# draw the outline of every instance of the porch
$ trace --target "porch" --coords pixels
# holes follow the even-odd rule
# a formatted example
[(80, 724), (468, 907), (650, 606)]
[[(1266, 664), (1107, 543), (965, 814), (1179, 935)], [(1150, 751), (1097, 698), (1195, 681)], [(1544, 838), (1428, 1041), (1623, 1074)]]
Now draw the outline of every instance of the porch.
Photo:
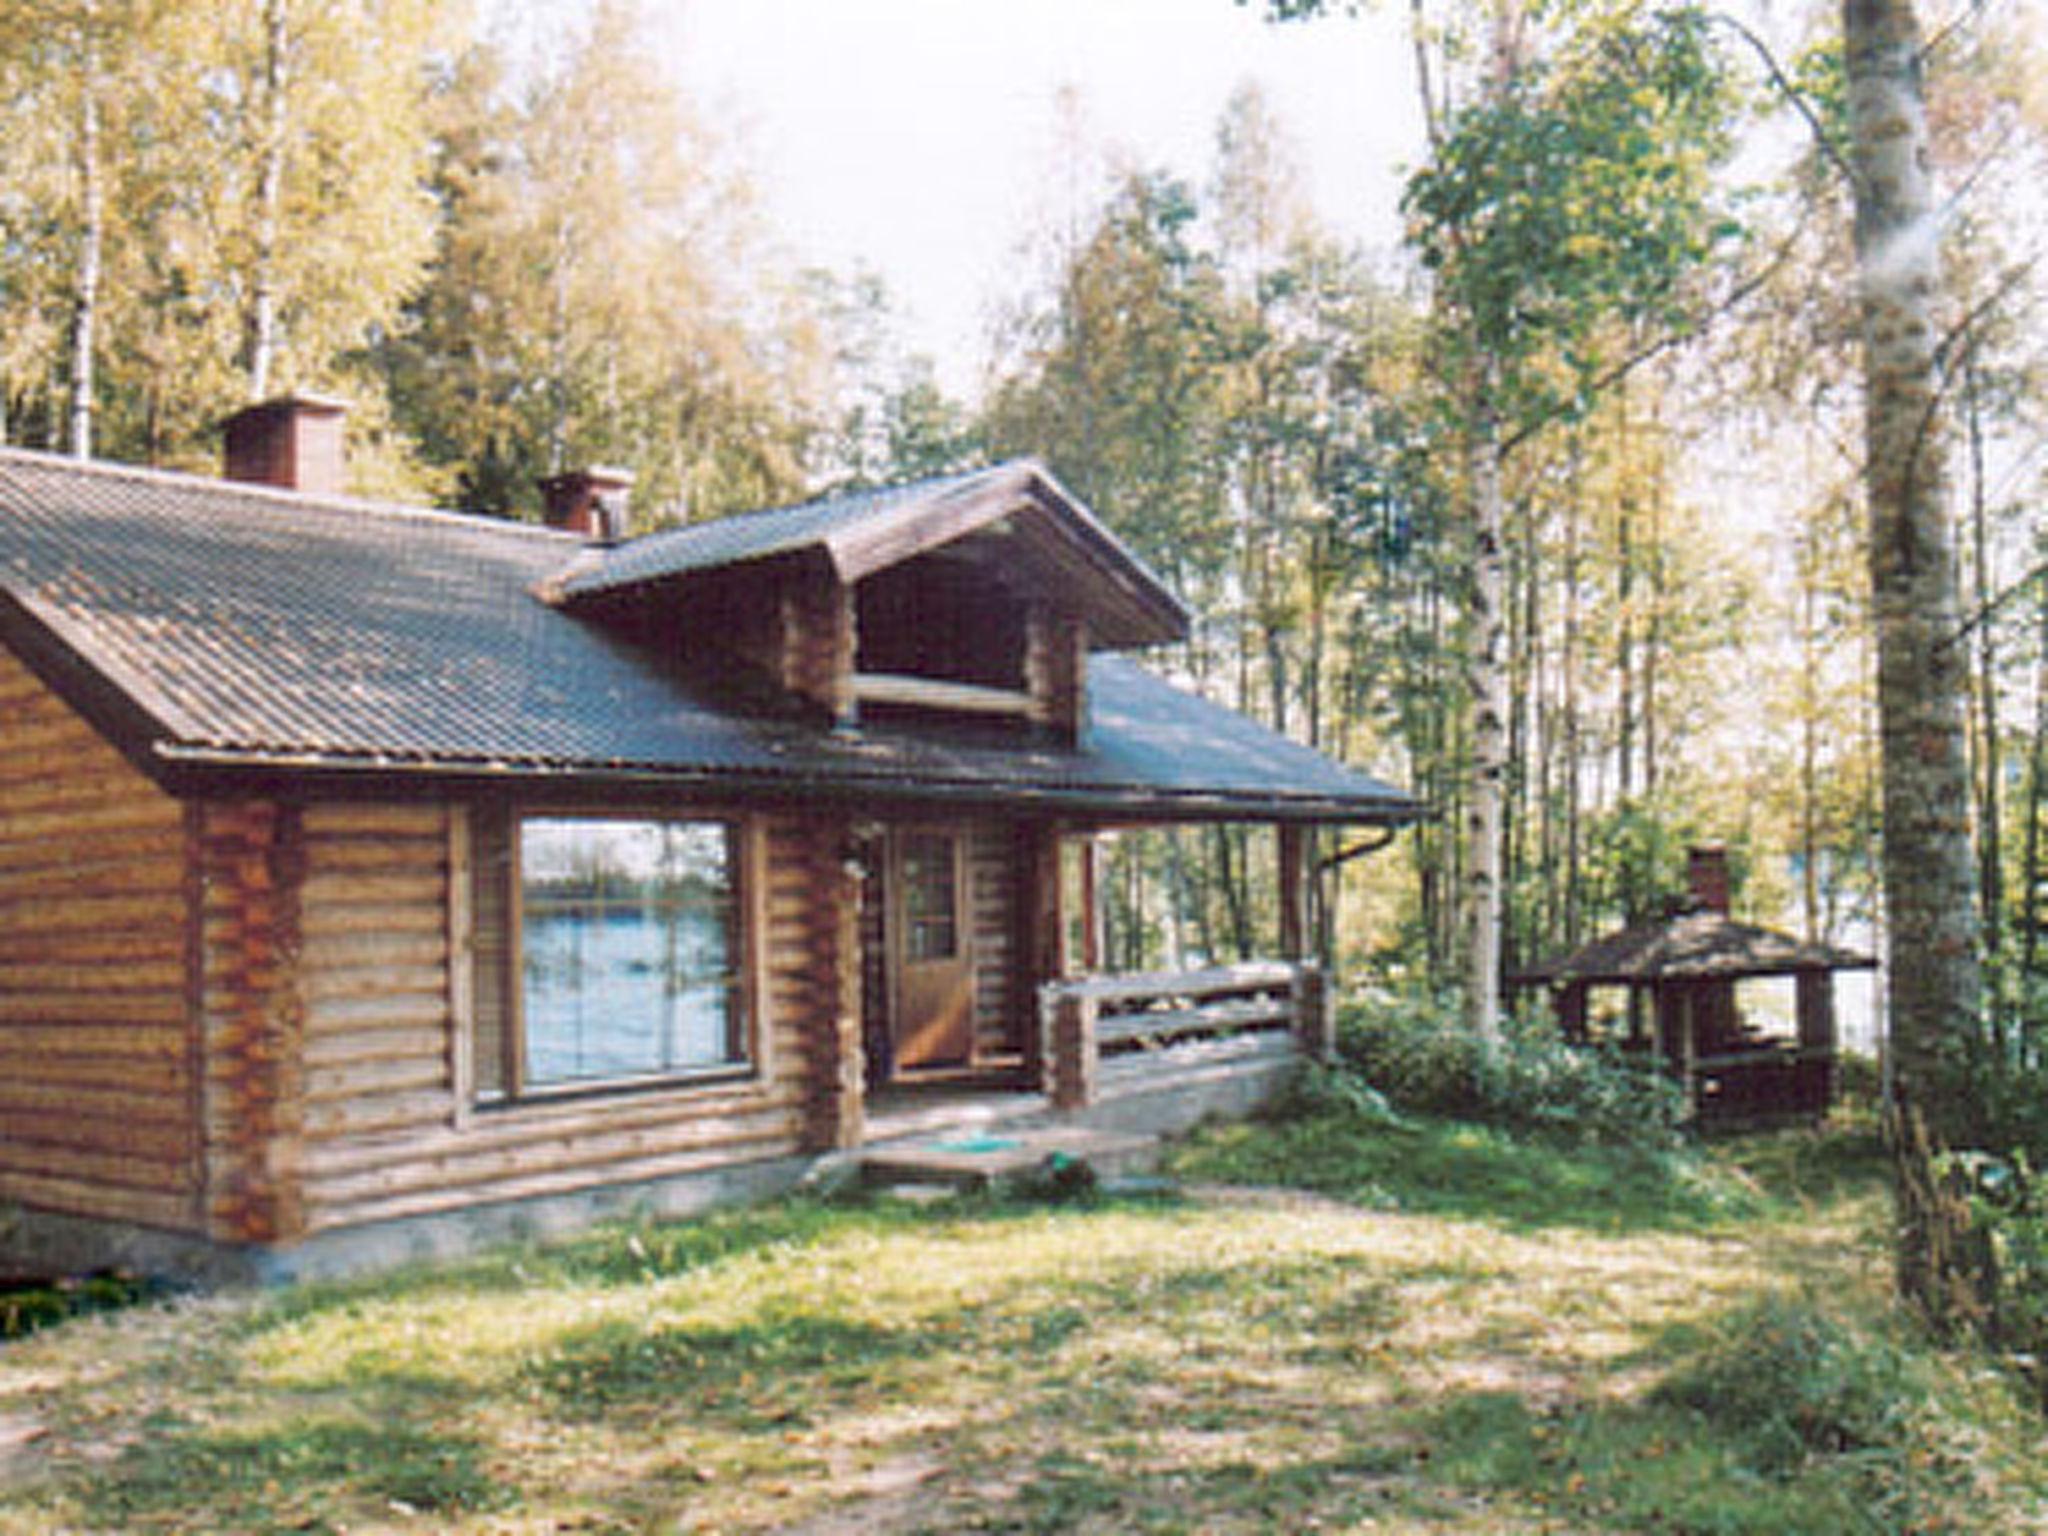
[(863, 1145), (850, 1155), (871, 1179), (977, 1185), (1027, 1172), (1051, 1159), (1086, 1164), (1102, 1174), (1149, 1166), (1159, 1138), (1189, 1129), (1208, 1118), (1244, 1116), (1278, 1093), (1303, 1061), (1328, 1055), (1332, 1038), (1330, 996), (1323, 971), (1313, 962), (1259, 961), (1239, 965), (1049, 982), (1039, 990), (1035, 1081), (898, 1082), (869, 1096)]

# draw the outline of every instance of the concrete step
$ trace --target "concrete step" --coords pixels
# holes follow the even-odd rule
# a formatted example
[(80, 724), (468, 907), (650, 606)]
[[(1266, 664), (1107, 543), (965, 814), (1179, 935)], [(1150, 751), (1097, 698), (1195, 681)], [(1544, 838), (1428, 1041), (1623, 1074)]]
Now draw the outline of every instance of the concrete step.
[(1160, 1149), (1157, 1137), (1058, 1127), (1018, 1127), (904, 1141), (868, 1148), (859, 1157), (862, 1180), (873, 1185), (979, 1188), (1059, 1174), (1064, 1169), (1086, 1169), (1071, 1176), (1100, 1181), (1145, 1172), (1156, 1166)]

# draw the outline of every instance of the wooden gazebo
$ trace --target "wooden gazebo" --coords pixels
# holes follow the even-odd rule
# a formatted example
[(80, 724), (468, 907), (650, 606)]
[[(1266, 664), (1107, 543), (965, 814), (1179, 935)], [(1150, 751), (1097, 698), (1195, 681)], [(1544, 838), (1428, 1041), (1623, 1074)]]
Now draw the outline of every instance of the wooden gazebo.
[[(1830, 945), (1809, 942), (1731, 918), (1725, 851), (1717, 846), (1691, 850), (1689, 898), (1674, 902), (1664, 917), (1632, 925), (1510, 978), (1516, 986), (1545, 988), (1566, 1039), (1584, 1042), (1592, 1039), (1590, 996), (1594, 988), (1619, 987), (1627, 993), (1625, 1050), (1651, 1056), (1684, 1086), (1693, 1116), (1705, 1126), (1816, 1118), (1831, 1104), (1837, 1047), (1832, 975), (1839, 970), (1872, 968), (1873, 958)], [(1737, 1006), (1736, 986), (1746, 979), (1790, 976), (1795, 984), (1796, 1039), (1773, 1038), (1751, 1027)]]

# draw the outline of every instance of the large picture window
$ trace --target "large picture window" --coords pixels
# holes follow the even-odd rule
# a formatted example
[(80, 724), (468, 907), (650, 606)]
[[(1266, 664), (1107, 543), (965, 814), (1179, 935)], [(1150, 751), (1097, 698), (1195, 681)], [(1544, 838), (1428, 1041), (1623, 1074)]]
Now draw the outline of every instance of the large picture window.
[(485, 1097), (508, 1098), (540, 1091), (716, 1072), (748, 1065), (739, 892), (739, 836), (734, 825), (720, 820), (533, 817), (510, 819), (501, 866), (518, 893), (517, 916), (500, 962), (506, 997), (501, 1032), (480, 1026), (476, 1087)]

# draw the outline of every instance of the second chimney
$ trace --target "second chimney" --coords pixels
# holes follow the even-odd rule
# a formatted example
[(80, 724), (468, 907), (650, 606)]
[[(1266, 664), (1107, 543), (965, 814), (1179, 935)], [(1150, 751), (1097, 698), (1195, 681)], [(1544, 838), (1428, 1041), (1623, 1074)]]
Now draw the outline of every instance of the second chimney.
[(626, 537), (627, 498), (636, 477), (628, 470), (592, 465), (541, 480), (547, 526), (577, 533), (586, 539), (612, 544)]
[(345, 401), (307, 394), (291, 394), (251, 405), (231, 416), (225, 424), (225, 475), (228, 479), (323, 495), (340, 495), (345, 489), (344, 423), (348, 407)]
[(1706, 845), (1690, 848), (1688, 858), (1688, 879), (1690, 895), (1696, 908), (1725, 915), (1731, 910), (1731, 887), (1726, 847), (1719, 845)]

